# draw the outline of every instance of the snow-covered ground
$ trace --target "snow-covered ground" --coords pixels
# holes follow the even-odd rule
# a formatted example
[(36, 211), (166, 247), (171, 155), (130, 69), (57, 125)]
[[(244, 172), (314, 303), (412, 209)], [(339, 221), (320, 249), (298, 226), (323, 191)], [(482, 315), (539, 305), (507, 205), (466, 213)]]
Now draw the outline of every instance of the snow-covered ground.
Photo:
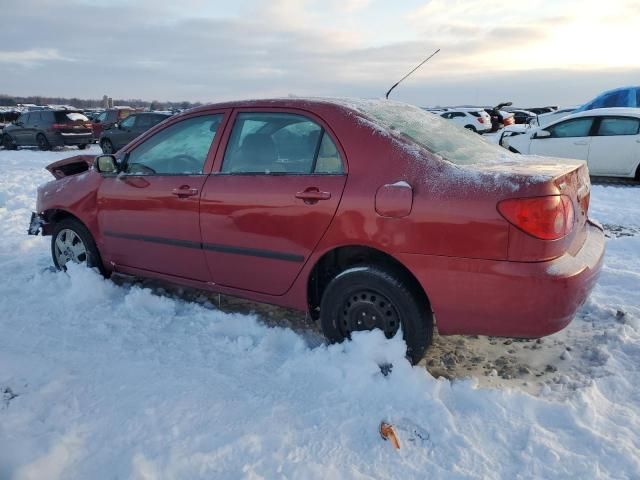
[[(534, 372), (546, 365), (549, 372), (539, 389), (528, 388), (520, 381), (487, 382), (496, 375), (469, 371), (470, 378), (433, 378), (423, 366), (411, 367), (404, 358), (404, 344), (398, 339), (388, 341), (375, 332), (356, 335), (353, 342), (328, 347), (318, 342), (317, 335), (265, 324), (257, 315), (220, 312), (205, 296), (182, 296), (138, 282), (106, 282), (94, 272), (78, 267), (64, 273), (50, 270), (49, 238), (26, 236), (26, 228), (34, 203), (36, 186), (51, 177), (43, 168), (48, 163), (76, 152), (1, 151), (0, 156), (0, 451), (0, 479), (178, 479), (448, 478), (640, 478), (640, 188), (596, 185), (592, 191), (591, 212), (609, 231), (605, 266), (597, 288), (567, 330), (544, 340), (544, 344), (562, 345), (561, 351), (548, 350), (545, 357), (532, 341), (521, 359)], [(379, 437), (378, 426), (383, 419), (397, 426), (402, 449), (396, 451)], [(469, 338), (449, 343), (472, 345), (471, 351), (511, 349), (501, 341)], [(390, 375), (383, 376), (378, 365), (384, 362), (394, 364)], [(439, 362), (443, 343), (429, 361)]]

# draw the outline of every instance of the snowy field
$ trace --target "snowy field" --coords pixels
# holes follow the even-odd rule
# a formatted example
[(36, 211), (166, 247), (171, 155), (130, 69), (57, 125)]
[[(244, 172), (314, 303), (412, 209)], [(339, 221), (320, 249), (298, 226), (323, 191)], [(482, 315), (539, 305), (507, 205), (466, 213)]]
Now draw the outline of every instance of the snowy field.
[[(94, 272), (76, 266), (67, 273), (52, 271), (48, 238), (26, 236), (26, 228), (35, 200), (36, 185), (51, 179), (44, 165), (77, 152), (0, 151), (0, 475), (0, 479), (189, 479), (487, 478), (640, 479), (640, 187), (594, 185), (590, 214), (606, 226), (608, 233), (606, 261), (598, 286), (570, 326), (542, 343), (562, 346), (561, 351), (528, 349), (520, 360), (533, 379), (541, 365), (547, 373), (534, 390), (530, 381), (489, 381), (497, 372), (455, 372), (451, 379), (431, 376), (424, 366), (411, 367), (404, 359), (404, 344), (398, 339), (388, 341), (376, 332), (356, 335), (353, 342), (328, 347), (318, 342), (317, 334), (265, 323), (258, 315), (221, 312), (205, 296), (182, 296), (138, 282), (107, 282)], [(381, 419), (397, 425), (402, 449), (394, 450), (377, 432)], [(503, 340), (459, 339), (474, 351), (508, 349)], [(449, 354), (441, 346), (430, 353), (432, 363)], [(392, 374), (383, 377), (377, 364), (393, 363)]]

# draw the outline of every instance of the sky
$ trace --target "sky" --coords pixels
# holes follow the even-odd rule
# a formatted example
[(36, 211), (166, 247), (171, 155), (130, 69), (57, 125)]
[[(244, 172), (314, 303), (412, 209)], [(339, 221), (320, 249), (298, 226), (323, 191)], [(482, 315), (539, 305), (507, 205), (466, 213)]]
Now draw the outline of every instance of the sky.
[(491, 0), (238, 0), (234, 1), (176, 0), (169, 2), (149, 0), (22, 0), (2, 3), (0, 18), (0, 94), (99, 98), (104, 94), (121, 99), (214, 101), (294, 95), (319, 96), (382, 97), (388, 88), (438, 47), (442, 51), (392, 93), (392, 98), (424, 106), (473, 104), (490, 105), (506, 100), (522, 106), (582, 104), (602, 91), (619, 86), (640, 84), (640, 28), (640, 0), (533, 0), (519, 1)]

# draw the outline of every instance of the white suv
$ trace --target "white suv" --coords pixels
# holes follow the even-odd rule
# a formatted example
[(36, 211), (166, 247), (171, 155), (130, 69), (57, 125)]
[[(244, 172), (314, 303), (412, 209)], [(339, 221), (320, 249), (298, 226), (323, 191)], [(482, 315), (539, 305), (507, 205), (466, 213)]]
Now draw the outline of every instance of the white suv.
[(489, 132), (491, 129), (491, 119), (488, 113), (482, 109), (478, 108), (458, 108), (456, 109), (450, 109), (440, 114), (441, 117), (452, 121), (460, 126), (479, 133)]

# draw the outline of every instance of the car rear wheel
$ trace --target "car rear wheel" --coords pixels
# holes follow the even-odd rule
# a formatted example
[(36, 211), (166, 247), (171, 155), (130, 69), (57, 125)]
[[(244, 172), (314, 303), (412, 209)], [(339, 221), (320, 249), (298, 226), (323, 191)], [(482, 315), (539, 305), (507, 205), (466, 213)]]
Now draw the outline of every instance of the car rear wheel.
[(8, 134), (4, 134), (2, 137), (2, 144), (6, 150), (16, 150), (17, 146), (10, 136)]
[(79, 144), (78, 147), (78, 149), (83, 150), (87, 148), (88, 146), (88, 144)]
[(464, 128), (469, 130), (473, 132), (477, 132), (477, 130), (474, 126), (470, 125), (466, 125)]
[(36, 137), (36, 142), (39, 149), (44, 151), (46, 150), (50, 150), (51, 148), (50, 144), (45, 135), (40, 133)]
[(372, 265), (363, 265), (350, 268), (340, 273), (329, 282), (323, 294), (320, 309), (320, 319), (323, 332), (331, 342), (340, 342), (351, 337), (352, 332), (357, 331), (379, 329), (383, 331), (388, 339), (393, 337), (401, 327), (407, 347), (407, 356), (414, 364), (418, 362), (431, 342), (433, 330), (433, 317), (426, 298), (402, 273)]
[(51, 249), (54, 265), (61, 270), (66, 270), (66, 265), (71, 262), (79, 264), (84, 264), (91, 268), (95, 267), (99, 269), (100, 273), (107, 277), (107, 274), (103, 267), (97, 247), (91, 234), (85, 226), (79, 221), (73, 218), (67, 218), (57, 223), (53, 230), (51, 241)]
[(116, 152), (112, 143), (109, 139), (103, 139), (100, 143), (101, 148), (104, 154), (112, 154)]

